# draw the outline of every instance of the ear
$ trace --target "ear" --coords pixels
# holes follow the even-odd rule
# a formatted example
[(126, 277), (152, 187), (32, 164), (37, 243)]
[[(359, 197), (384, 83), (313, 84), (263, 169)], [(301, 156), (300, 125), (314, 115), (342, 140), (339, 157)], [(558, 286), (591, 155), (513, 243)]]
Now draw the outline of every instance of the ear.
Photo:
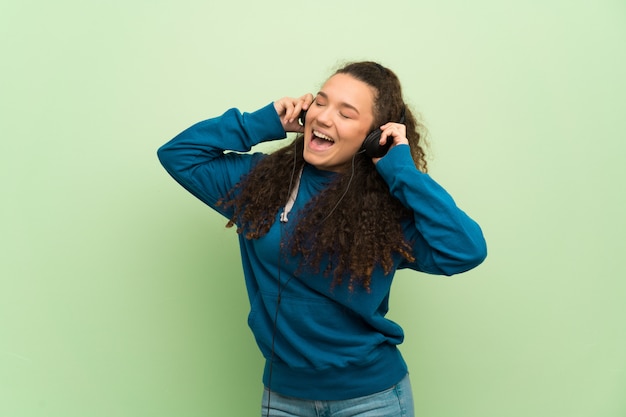
[(387, 142), (383, 145), (380, 145), (380, 139), (382, 135), (382, 131), (379, 129), (375, 129), (374, 131), (370, 132), (364, 141), (361, 147), (361, 150), (366, 152), (369, 157), (374, 158), (379, 158), (384, 156), (387, 152), (391, 146), (393, 142), (392, 138), (388, 138)]

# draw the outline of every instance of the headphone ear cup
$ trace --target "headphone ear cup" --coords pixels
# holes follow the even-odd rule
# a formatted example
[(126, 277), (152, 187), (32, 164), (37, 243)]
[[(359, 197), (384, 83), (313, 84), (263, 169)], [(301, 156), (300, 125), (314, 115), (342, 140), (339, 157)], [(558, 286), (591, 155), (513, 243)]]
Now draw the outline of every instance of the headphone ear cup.
[(391, 146), (393, 140), (388, 140), (384, 145), (380, 145), (380, 139), (382, 135), (382, 130), (376, 129), (368, 134), (363, 143), (361, 149), (371, 158), (379, 158), (385, 155)]
[[(384, 145), (380, 145), (380, 139), (382, 135), (382, 130), (376, 129), (369, 133), (362, 144), (360, 152), (365, 152), (369, 157), (374, 158), (380, 158), (384, 156), (388, 151), (393, 143), (393, 138), (388, 137)], [(405, 117), (406, 107), (403, 107), (400, 117), (400, 119), (398, 123), (403, 124), (405, 123)]]

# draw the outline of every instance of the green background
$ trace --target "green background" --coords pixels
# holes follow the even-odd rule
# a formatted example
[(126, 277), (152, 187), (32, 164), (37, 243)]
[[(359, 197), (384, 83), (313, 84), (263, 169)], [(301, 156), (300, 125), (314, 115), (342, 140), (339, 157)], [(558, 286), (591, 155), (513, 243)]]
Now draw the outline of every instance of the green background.
[(247, 305), (234, 231), (223, 229), (224, 221), (179, 187), (157, 163), (156, 148), (189, 125), (235, 106), (249, 112), (283, 96), (315, 92), (335, 67), (348, 60), (375, 59), (397, 71), (410, 104), (422, 114), (431, 134), (431, 173), (483, 227), (490, 249), (488, 260), (476, 270), (452, 279), (402, 272), (393, 286), (391, 317), (404, 327), (407, 335), (402, 350), (410, 367), (418, 417), (469, 417), (623, 417), (626, 413), (626, 188), (625, 184), (626, 6), (623, 0), (581, 1), (304, 1), (229, 2), (177, 0), (45, 1), (13, 0), (0, 4), (0, 181), (0, 416), (13, 417), (258, 416), (263, 362), (246, 325)]

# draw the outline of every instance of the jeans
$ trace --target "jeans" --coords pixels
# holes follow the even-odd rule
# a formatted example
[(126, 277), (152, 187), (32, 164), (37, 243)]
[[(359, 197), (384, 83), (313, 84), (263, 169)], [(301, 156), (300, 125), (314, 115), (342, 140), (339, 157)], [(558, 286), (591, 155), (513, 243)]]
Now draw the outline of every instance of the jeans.
[[(412, 392), (408, 373), (399, 383), (381, 392), (353, 399), (328, 401), (306, 400), (283, 396), (275, 392), (269, 393), (268, 388), (264, 389), (262, 404), (262, 417), (414, 417), (414, 410)], [(270, 406), (268, 411), (268, 397), (270, 402)]]

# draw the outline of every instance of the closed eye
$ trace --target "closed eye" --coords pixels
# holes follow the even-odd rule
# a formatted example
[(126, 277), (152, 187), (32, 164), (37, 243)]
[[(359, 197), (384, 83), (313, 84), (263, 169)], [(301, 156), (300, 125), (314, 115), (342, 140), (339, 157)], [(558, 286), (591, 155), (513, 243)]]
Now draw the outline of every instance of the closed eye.
[(319, 97), (317, 97), (313, 102), (316, 106), (321, 107), (326, 105), (326, 104), (321, 102), (319, 99)]

